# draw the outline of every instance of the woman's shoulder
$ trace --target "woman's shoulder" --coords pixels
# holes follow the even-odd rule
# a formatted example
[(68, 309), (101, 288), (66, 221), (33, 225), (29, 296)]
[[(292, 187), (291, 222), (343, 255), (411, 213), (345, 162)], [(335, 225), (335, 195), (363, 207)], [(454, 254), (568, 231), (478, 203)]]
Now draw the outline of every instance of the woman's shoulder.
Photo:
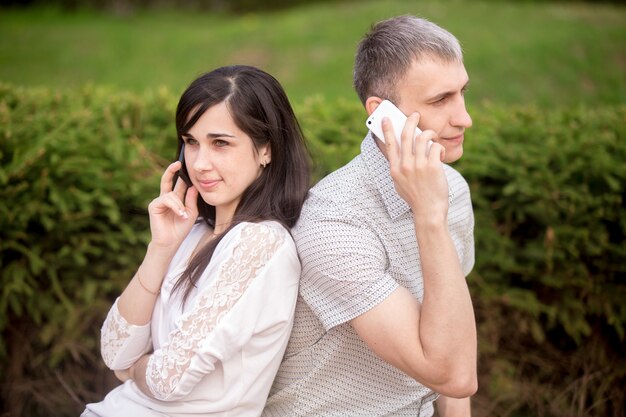
[(295, 244), (288, 229), (278, 222), (274, 221), (263, 221), (259, 222), (243, 222), (232, 228), (219, 244), (214, 256), (218, 259), (224, 259), (225, 270), (250, 271), (269, 271), (276, 267), (281, 271), (278, 275), (285, 278), (295, 277), (299, 278), (300, 265)]
[(285, 235), (289, 236), (290, 233), (289, 229), (279, 222), (274, 220), (263, 220), (265, 221), (253, 222), (242, 222), (236, 225), (229, 233), (235, 232), (241, 235), (270, 234)]
[(266, 247), (270, 246), (276, 248), (286, 244), (293, 245), (293, 241), (290, 230), (277, 221), (271, 220), (256, 222), (242, 222), (238, 224), (230, 230), (225, 238), (228, 242), (228, 246), (235, 245), (244, 245), (247, 247), (261, 246)]

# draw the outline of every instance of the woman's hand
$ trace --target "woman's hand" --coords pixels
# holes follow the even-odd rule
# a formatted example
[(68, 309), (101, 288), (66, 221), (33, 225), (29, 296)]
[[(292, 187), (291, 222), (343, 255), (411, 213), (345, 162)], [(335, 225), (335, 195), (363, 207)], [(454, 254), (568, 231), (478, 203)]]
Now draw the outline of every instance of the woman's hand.
[(183, 180), (177, 181), (173, 191), (172, 187), (175, 174), (183, 166), (177, 161), (168, 166), (161, 179), (160, 190), (160, 195), (149, 204), (150, 227), (152, 236), (151, 244), (163, 248), (178, 248), (191, 229), (198, 215), (197, 202), (198, 191), (193, 187), (187, 187)]
[[(390, 164), (391, 175), (397, 192), (411, 207), (417, 222), (435, 222), (446, 221), (449, 202), (448, 197), (448, 186), (442, 163), (445, 156), (445, 148), (440, 144), (436, 142), (437, 136), (433, 130), (426, 130), (413, 140), (413, 136), (419, 120), (419, 113), (413, 113), (407, 120), (402, 133), (400, 147), (396, 140), (393, 128), (388, 118), (383, 119), (382, 127), (385, 138), (386, 153)], [(427, 153), (429, 140), (434, 140)]]
[(126, 369), (124, 370), (114, 370), (114, 373), (117, 379), (123, 383), (130, 379), (130, 369)]

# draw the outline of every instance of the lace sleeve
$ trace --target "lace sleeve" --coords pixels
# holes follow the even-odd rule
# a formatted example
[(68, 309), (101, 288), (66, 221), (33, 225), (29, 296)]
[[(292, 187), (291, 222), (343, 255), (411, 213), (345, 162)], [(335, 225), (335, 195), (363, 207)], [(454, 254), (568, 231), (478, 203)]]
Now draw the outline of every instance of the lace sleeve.
[[(205, 340), (237, 302), (281, 246), (285, 238), (284, 233), (275, 228), (260, 224), (246, 224), (241, 230), (240, 237), (228, 257), (218, 269), (218, 275), (212, 282), (209, 287), (198, 296), (194, 308), (183, 316), (177, 324), (177, 328), (169, 335), (168, 342), (151, 356), (146, 373), (146, 383), (156, 399), (174, 401), (188, 394), (202, 376), (195, 376), (196, 380), (190, 384), (190, 367), (192, 360)], [(183, 389), (181, 380), (186, 374), (188, 378)], [(238, 349), (236, 345), (229, 349)]]
[(150, 350), (151, 346), (151, 340), (150, 325), (140, 326), (130, 324), (121, 315), (118, 308), (118, 303), (119, 299), (117, 299), (111, 308), (103, 324), (101, 331), (101, 354), (106, 365), (111, 369), (116, 370), (127, 369), (139, 358)]

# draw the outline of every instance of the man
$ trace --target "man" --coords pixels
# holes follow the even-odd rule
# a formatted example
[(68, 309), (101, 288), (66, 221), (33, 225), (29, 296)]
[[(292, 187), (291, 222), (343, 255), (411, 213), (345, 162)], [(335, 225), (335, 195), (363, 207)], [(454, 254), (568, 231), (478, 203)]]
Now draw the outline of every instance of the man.
[[(401, 16), (377, 23), (359, 44), (354, 67), (354, 86), (369, 115), (385, 98), (396, 104), (408, 117), (399, 145), (388, 120), (383, 121), (384, 142), (368, 133), (361, 146), (361, 155), (317, 184), (310, 192), (299, 222), (293, 231), (303, 268), (294, 327), (283, 362), (274, 383), (263, 415), (272, 416), (431, 416), (436, 398), (440, 416), (470, 416), (469, 398), (477, 389), (476, 363), (477, 343), (473, 309), (465, 278), (474, 264), (473, 215), (467, 182), (452, 168), (444, 164), (458, 160), (463, 152), (464, 131), (473, 124), (463, 102), (468, 80), (459, 43), (454, 36), (431, 22), (411, 16)], [(413, 141), (413, 133), (417, 125), (424, 132)], [(426, 157), (427, 141), (434, 141)]]

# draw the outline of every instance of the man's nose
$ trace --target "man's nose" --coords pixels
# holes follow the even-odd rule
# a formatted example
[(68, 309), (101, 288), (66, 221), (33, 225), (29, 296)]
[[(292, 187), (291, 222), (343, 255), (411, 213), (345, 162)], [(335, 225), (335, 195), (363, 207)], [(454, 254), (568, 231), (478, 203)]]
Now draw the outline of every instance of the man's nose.
[(462, 127), (466, 129), (471, 127), (473, 122), (471, 117), (467, 111), (465, 104), (464, 98), (461, 98), (454, 112), (453, 119), (452, 117), (451, 123), (453, 126)]

